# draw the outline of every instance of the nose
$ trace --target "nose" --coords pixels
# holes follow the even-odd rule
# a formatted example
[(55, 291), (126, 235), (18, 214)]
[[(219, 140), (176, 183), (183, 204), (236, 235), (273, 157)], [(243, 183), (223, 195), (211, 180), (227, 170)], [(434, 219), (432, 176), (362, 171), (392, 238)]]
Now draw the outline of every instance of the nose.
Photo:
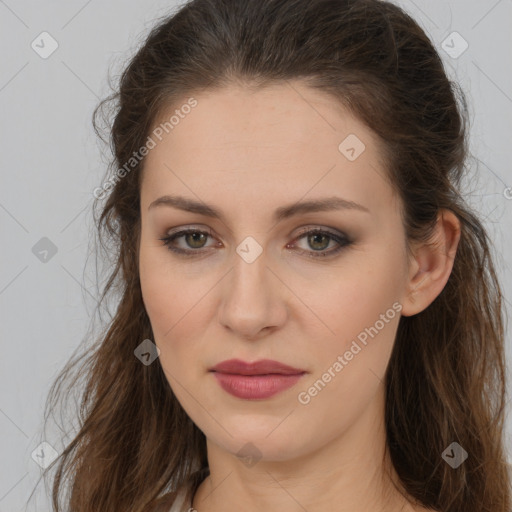
[(264, 250), (255, 261), (249, 262), (236, 254), (234, 261), (234, 267), (224, 279), (221, 302), (218, 312), (220, 323), (238, 337), (248, 340), (256, 340), (283, 326), (286, 321), (288, 313), (287, 300), (289, 293), (286, 287), (273, 270), (269, 266)]

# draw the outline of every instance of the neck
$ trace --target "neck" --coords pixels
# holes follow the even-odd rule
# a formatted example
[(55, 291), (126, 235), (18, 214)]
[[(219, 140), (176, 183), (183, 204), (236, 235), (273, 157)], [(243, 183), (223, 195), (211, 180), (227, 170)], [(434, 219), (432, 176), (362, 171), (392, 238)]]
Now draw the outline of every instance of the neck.
[[(383, 410), (384, 398), (383, 389), (379, 388), (373, 407), (369, 407), (355, 423), (341, 435), (330, 434), (328, 424), (322, 435), (325, 442), (315, 450), (291, 459), (275, 461), (262, 459), (253, 465), (246, 465), (237, 457), (208, 439), (207, 445), (210, 474), (200, 485), (193, 499), (193, 508), (200, 512), (216, 512), (276, 510), (283, 512), (326, 511), (347, 512), (364, 511), (393, 512), (414, 510), (392, 483), (398, 481), (387, 452)], [(338, 413), (343, 415), (343, 408), (339, 408)]]

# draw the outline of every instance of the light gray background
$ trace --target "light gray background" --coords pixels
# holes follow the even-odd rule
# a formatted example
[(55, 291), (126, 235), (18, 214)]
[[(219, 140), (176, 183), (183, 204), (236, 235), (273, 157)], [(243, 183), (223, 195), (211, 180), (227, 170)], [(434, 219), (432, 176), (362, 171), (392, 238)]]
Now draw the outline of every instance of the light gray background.
[[(0, 0), (0, 34), (3, 54), (0, 67), (1, 157), (0, 221), (2, 236), (0, 275), (1, 342), (0, 373), (0, 512), (21, 512), (42, 471), (31, 456), (43, 439), (59, 450), (58, 432), (41, 435), (43, 404), (53, 379), (86, 334), (95, 304), (96, 280), (90, 258), (86, 266), (92, 227), (91, 209), (93, 188), (101, 185), (105, 167), (104, 150), (92, 131), (91, 114), (98, 101), (108, 93), (107, 73), (117, 74), (158, 17), (168, 13), (176, 2), (169, 1), (76, 0), (72, 1)], [(479, 162), (479, 179), (472, 183), (471, 203), (481, 211), (499, 254), (498, 263), (507, 298), (512, 286), (510, 267), (512, 203), (504, 191), (512, 185), (510, 144), (512, 140), (512, 76), (510, 67), (512, 43), (512, 0), (404, 0), (399, 2), (424, 28), (438, 48), (451, 77), (461, 82), (470, 103), (472, 152)], [(458, 59), (448, 56), (440, 45), (454, 30), (461, 34), (470, 46)], [(59, 45), (54, 54), (43, 60), (30, 46), (44, 30), (50, 33)], [(58, 252), (44, 263), (31, 250), (42, 237), (50, 238)], [(42, 483), (28, 510), (51, 510)], [(506, 340), (510, 352), (510, 331)], [(512, 433), (510, 420), (507, 438)]]

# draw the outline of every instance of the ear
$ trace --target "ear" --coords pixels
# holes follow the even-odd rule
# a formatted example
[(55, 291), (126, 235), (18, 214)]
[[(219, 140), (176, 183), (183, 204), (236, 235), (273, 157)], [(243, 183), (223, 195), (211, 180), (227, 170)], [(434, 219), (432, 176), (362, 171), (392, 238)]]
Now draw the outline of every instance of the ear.
[(411, 316), (421, 312), (429, 306), (441, 292), (446, 284), (451, 273), (460, 237), (460, 221), (453, 212), (444, 209), (439, 212), (436, 225), (431, 237), (427, 242), (418, 243), (412, 248), (413, 256), (410, 262), (406, 292), (406, 296), (403, 300), (402, 316)]

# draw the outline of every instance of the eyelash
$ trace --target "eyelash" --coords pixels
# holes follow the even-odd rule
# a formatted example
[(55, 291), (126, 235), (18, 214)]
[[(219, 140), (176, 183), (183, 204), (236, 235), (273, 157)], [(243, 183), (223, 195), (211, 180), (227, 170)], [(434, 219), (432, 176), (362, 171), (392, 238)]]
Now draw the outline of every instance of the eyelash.
[[(317, 251), (299, 250), (301, 254), (305, 253), (312, 258), (322, 258), (334, 256), (353, 243), (345, 234), (337, 234), (317, 228), (303, 230), (293, 241), (297, 241), (308, 236), (317, 234), (326, 235), (329, 239), (334, 241), (340, 245), (337, 248), (326, 251)], [(192, 249), (188, 250), (184, 249), (180, 249), (171, 245), (173, 241), (188, 234), (197, 233), (213, 237), (212, 232), (191, 228), (172, 233), (171, 235), (158, 239), (171, 251), (179, 255), (186, 256), (199, 256), (200, 253), (205, 251), (201, 249), (196, 250)]]

